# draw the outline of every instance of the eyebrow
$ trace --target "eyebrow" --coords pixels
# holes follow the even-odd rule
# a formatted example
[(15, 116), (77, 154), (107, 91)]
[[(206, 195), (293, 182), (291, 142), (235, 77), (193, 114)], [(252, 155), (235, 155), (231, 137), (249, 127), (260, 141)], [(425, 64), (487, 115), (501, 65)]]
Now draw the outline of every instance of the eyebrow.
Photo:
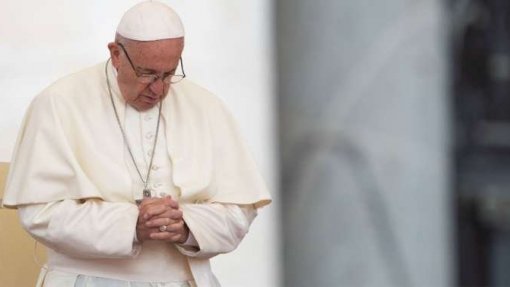
[[(143, 73), (148, 73), (155, 74), (159, 72), (153, 69), (145, 68), (137, 66), (136, 69), (137, 67), (138, 72)], [(177, 67), (169, 71), (163, 72), (163, 74), (174, 74), (177, 69)]]

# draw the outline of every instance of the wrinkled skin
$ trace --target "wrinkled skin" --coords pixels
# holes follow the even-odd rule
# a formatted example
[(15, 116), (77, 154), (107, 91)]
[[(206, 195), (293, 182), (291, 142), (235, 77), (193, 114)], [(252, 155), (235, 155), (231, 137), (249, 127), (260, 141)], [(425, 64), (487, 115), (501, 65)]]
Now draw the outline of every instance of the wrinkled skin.
[[(139, 73), (154, 73), (159, 74), (175, 72), (184, 47), (184, 38), (169, 39), (144, 42), (128, 40), (118, 36), (117, 41), (123, 44), (135, 67)], [(116, 42), (108, 43), (113, 66), (117, 69), (118, 74), (117, 79), (120, 90), (127, 103), (139, 111), (143, 111), (152, 108), (164, 99), (169, 88), (169, 84), (164, 83), (161, 78), (150, 84), (142, 84), (137, 81), (137, 76), (130, 64), (125, 54), (121, 48)]]
[[(139, 214), (137, 226), (137, 239), (142, 242), (146, 240), (161, 240), (176, 243), (184, 243), (189, 235), (189, 230), (182, 217), (182, 212), (179, 208), (178, 203), (169, 196), (162, 198), (147, 198), (143, 200), (139, 207)], [(158, 228), (163, 225), (167, 225), (167, 231), (161, 232)]]

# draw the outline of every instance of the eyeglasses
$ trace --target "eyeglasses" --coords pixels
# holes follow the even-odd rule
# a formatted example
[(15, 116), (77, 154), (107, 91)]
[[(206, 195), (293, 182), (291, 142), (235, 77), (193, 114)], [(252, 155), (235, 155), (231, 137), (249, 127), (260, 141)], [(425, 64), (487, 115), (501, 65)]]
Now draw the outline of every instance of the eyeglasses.
[(161, 74), (147, 73), (140, 73), (135, 67), (125, 48), (122, 44), (117, 42), (117, 44), (121, 47), (125, 54), (129, 62), (137, 77), (138, 82), (145, 84), (150, 84), (156, 81), (161, 78), (165, 84), (176, 83), (180, 81), (186, 77), (184, 70), (182, 58), (181, 56), (180, 61), (180, 65), (182, 74), (163, 73)]

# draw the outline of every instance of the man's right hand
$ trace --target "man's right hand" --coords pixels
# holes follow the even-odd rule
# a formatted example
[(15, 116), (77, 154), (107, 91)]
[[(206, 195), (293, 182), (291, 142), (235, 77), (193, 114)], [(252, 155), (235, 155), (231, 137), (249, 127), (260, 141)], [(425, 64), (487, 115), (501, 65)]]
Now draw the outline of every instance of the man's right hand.
[(139, 207), (139, 213), (136, 230), (138, 240), (142, 242), (146, 240), (156, 239), (160, 238), (156, 235), (152, 235), (155, 237), (151, 237), (151, 234), (161, 234), (159, 227), (164, 225), (166, 226), (185, 225), (182, 218), (182, 211), (180, 210), (177, 202), (173, 200), (172, 200), (170, 196), (162, 198), (147, 198), (142, 201)]

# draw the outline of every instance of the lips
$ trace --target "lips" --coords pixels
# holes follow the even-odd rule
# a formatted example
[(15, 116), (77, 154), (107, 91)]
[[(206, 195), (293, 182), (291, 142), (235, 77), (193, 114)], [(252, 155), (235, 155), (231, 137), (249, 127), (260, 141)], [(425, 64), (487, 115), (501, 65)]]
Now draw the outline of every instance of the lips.
[(155, 103), (159, 101), (159, 97), (155, 96), (157, 97), (146, 96), (148, 95), (143, 95), (144, 102), (145, 101), (149, 103)]

